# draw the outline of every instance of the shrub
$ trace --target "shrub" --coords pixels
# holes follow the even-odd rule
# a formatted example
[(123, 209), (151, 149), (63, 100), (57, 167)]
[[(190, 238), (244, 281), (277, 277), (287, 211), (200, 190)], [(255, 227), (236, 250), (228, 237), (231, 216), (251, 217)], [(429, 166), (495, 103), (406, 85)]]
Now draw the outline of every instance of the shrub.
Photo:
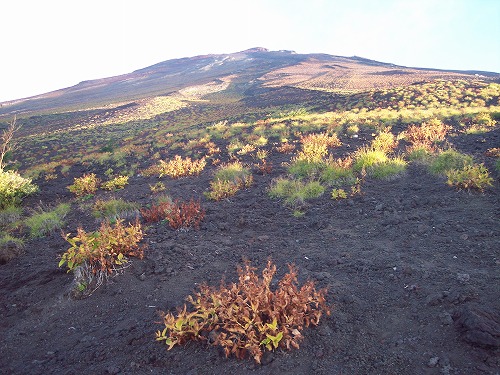
[(219, 200), (235, 195), (241, 188), (248, 187), (253, 183), (253, 177), (249, 168), (244, 167), (242, 163), (238, 161), (220, 166), (215, 174), (213, 181), (210, 182), (210, 191), (204, 193), (206, 197), (213, 200)]
[(500, 158), (497, 158), (496, 162), (495, 163), (495, 169), (498, 170), (496, 171), (500, 173)]
[(160, 160), (160, 164), (158, 168), (160, 177), (167, 176), (174, 178), (184, 177), (182, 176), (196, 175), (200, 174), (206, 166), (206, 162), (205, 158), (197, 160), (191, 160), (190, 156), (182, 160), (182, 156), (176, 155), (172, 160), (166, 161)]
[(64, 225), (64, 219), (69, 212), (71, 208), (70, 204), (65, 203), (61, 203), (54, 209), (50, 211), (45, 211), (41, 208), (39, 213), (36, 213), (24, 221), (27, 227), (28, 227), (30, 232), (30, 236), (34, 238), (38, 237), (42, 237), (52, 232), (57, 229), (61, 229)]
[(74, 178), (74, 183), (67, 188), (78, 197), (82, 197), (86, 195), (93, 195), (97, 191), (100, 181), (93, 172), (90, 174), (84, 174), (82, 177)]
[(332, 159), (326, 162), (323, 170), (321, 171), (320, 180), (325, 183), (329, 185), (337, 185), (345, 183), (350, 184), (355, 181), (354, 173), (352, 167), (353, 162), (352, 158), (349, 157), (344, 159)]
[(447, 180), (448, 185), (466, 189), (476, 189), (482, 191), (488, 186), (492, 186), (493, 178), (490, 177), (487, 168), (482, 164), (475, 164), (471, 165), (466, 165), (461, 169), (451, 169), (446, 172)]
[(402, 137), (413, 146), (417, 146), (422, 147), (429, 149), (433, 149), (435, 143), (444, 141), (446, 136), (448, 132), (451, 128), (443, 123), (437, 119), (432, 119), (427, 122), (423, 123), (419, 126), (414, 125), (410, 125), (405, 132), (402, 133)]
[(291, 153), (295, 150), (296, 146), (293, 144), (287, 142), (283, 142), (281, 145), (276, 147), (276, 150), (281, 153)]
[(467, 165), (473, 164), (473, 159), (471, 156), (464, 154), (452, 149), (448, 149), (450, 150), (443, 151), (432, 160), (429, 166), (429, 170), (433, 173), (438, 174), (444, 174), (449, 171), (453, 169), (463, 169)]
[(389, 179), (394, 177), (403, 173), (406, 169), (407, 164), (405, 160), (399, 157), (389, 159), (384, 162), (377, 163), (373, 165), (367, 169), (367, 173), (371, 176), (378, 179)]
[(13, 205), (17, 205), (25, 197), (38, 191), (38, 187), (31, 182), (32, 180), (21, 176), (20, 174), (14, 171), (0, 171), (0, 209)]
[(397, 147), (398, 143), (395, 136), (390, 132), (390, 128), (386, 128), (376, 136), (373, 140), (371, 144), (374, 150), (379, 150), (385, 153), (389, 153), (393, 151)]
[(201, 208), (201, 204), (199, 201), (195, 201), (192, 199), (188, 202), (181, 202), (175, 201), (172, 206), (170, 211), (167, 212), (166, 219), (172, 229), (187, 229), (193, 226), (195, 229), (199, 229), (200, 224), (205, 216), (205, 210)]
[(129, 177), (127, 176), (118, 176), (116, 177), (103, 183), (102, 183), (101, 187), (106, 190), (116, 190), (123, 189), (128, 183)]
[(168, 213), (171, 209), (173, 202), (168, 196), (164, 196), (159, 199), (157, 204), (153, 204), (150, 208), (144, 208), (140, 210), (142, 216), (146, 223), (152, 223), (160, 221), (166, 219)]
[(283, 198), (287, 205), (295, 206), (304, 204), (306, 200), (316, 198), (322, 195), (325, 189), (318, 181), (312, 181), (306, 182), (296, 179), (277, 178), (269, 190), (269, 195), (274, 198)]
[(138, 209), (139, 205), (136, 203), (124, 201), (123, 199), (114, 199), (104, 200), (99, 199), (94, 203), (92, 211), (93, 216), (99, 219), (104, 219), (110, 221), (115, 221), (120, 218), (124, 219), (129, 218), (133, 218), (137, 217), (139, 213)]
[(288, 349), (299, 348), (299, 343), (302, 338), (302, 329), (311, 325), (318, 325), (323, 312), (329, 315), (330, 311), (325, 302), (326, 289), (317, 291), (313, 282), (309, 281), (299, 288), (297, 280), (297, 268), (289, 265), (289, 271), (279, 282), (275, 291), (270, 288), (277, 267), (268, 261), (266, 268), (262, 272), (262, 278), (255, 274), (255, 269), (247, 263), (244, 268), (238, 267), (239, 281), (230, 285), (221, 284), (219, 289), (202, 284), (197, 292), (187, 297), (187, 301), (192, 307), (192, 311), (188, 311), (186, 304), (176, 315), (169, 313), (163, 314), (164, 330), (156, 332), (156, 340), (165, 342), (169, 350), (176, 345), (181, 345), (190, 340), (206, 340), (209, 336), (213, 338), (213, 344), (222, 346), (227, 357), (232, 354), (239, 358), (249, 355), (259, 364), (265, 350), (273, 350), (279, 347)]
[(205, 215), (205, 211), (201, 207), (201, 203), (192, 199), (188, 202), (183, 202), (166, 200), (162, 201), (148, 209), (142, 209), (141, 213), (144, 219), (148, 223), (157, 222), (163, 220), (167, 220), (172, 229), (186, 229), (193, 227), (199, 230), (199, 226)]
[(355, 157), (353, 168), (357, 171), (361, 171), (362, 169), (366, 169), (376, 164), (383, 163), (387, 162), (389, 159), (385, 152), (380, 150), (376, 150), (372, 148), (367, 147), (363, 147), (355, 152), (354, 159)]
[(158, 193), (162, 192), (166, 190), (166, 187), (164, 183), (160, 181), (152, 185), (150, 185), (150, 189), (152, 193)]
[(95, 232), (86, 233), (80, 226), (77, 230), (77, 236), (73, 237), (69, 234), (65, 234), (64, 238), (71, 246), (61, 257), (59, 267), (66, 265), (69, 271), (75, 271), (76, 291), (83, 295), (89, 295), (94, 291), (107, 279), (109, 275), (122, 269), (128, 264), (128, 258), (133, 256), (142, 258), (144, 249), (139, 244), (144, 235), (142, 231), (141, 225), (138, 221), (128, 226), (123, 225), (123, 220), (118, 220), (114, 226), (107, 222), (103, 222), (99, 230)]
[(331, 193), (331, 195), (332, 199), (337, 200), (341, 199), (345, 199), (347, 198), (347, 194), (345, 190), (341, 189), (333, 189)]

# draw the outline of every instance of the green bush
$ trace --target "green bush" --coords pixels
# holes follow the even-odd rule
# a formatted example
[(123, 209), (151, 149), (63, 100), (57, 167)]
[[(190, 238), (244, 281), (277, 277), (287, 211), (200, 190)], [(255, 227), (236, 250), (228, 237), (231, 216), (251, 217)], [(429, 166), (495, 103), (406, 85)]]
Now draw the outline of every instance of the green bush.
[(33, 215), (25, 220), (25, 224), (29, 229), (31, 238), (42, 237), (48, 234), (57, 229), (61, 229), (64, 225), (64, 218), (69, 212), (71, 208), (70, 204), (64, 203), (60, 203), (54, 210), (48, 211), (40, 210), (40, 212)]
[(376, 164), (383, 163), (387, 162), (389, 159), (385, 152), (381, 150), (378, 150), (367, 147), (360, 148), (355, 154), (355, 159), (353, 167), (355, 171), (361, 171), (362, 169), (366, 169)]
[(387, 161), (375, 164), (368, 168), (367, 173), (371, 176), (378, 179), (390, 179), (398, 175), (401, 175), (406, 169), (407, 163), (401, 157), (392, 158), (387, 160)]
[(482, 164), (475, 164), (473, 165), (466, 165), (461, 169), (455, 169), (449, 170), (446, 174), (448, 178), (448, 185), (466, 189), (476, 189), (482, 191), (488, 186), (492, 186), (493, 178), (490, 177), (487, 168)]
[(124, 218), (139, 217), (139, 205), (136, 203), (124, 201), (123, 199), (111, 199), (106, 201), (98, 199), (94, 204), (92, 211), (93, 216), (99, 219), (105, 219), (109, 220), (114, 221), (120, 218)]
[(19, 204), (22, 199), (23, 198), (38, 191), (38, 187), (32, 183), (32, 179), (25, 178), (15, 171), (0, 171), (0, 208), (4, 208), (13, 205)]
[(457, 170), (463, 169), (467, 165), (473, 165), (473, 159), (471, 156), (464, 154), (452, 149), (450, 149), (442, 152), (433, 159), (430, 164), (429, 169), (432, 173), (439, 174), (445, 174), (449, 171), (454, 169)]
[(303, 204), (306, 200), (316, 198), (320, 196), (324, 193), (325, 189), (320, 183), (319, 181), (313, 181), (305, 182), (301, 180), (295, 179), (278, 178), (274, 182), (269, 191), (269, 195), (274, 198), (282, 198), (287, 205), (295, 206)]

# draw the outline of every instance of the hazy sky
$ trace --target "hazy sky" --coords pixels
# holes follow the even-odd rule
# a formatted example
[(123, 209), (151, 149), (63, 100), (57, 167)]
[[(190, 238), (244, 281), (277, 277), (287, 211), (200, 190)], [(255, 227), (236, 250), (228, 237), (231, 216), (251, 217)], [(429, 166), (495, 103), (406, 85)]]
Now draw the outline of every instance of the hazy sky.
[(448, 69), (500, 71), (500, 0), (211, 0), (4, 0), (0, 8), (0, 33), (2, 52), (0, 56), (0, 101), (26, 97), (74, 85), (82, 81), (127, 73), (165, 60), (211, 53), (231, 53), (258, 46), (274, 50), (287, 49), (302, 53), (323, 53), (345, 56), (359, 56), (400, 65)]

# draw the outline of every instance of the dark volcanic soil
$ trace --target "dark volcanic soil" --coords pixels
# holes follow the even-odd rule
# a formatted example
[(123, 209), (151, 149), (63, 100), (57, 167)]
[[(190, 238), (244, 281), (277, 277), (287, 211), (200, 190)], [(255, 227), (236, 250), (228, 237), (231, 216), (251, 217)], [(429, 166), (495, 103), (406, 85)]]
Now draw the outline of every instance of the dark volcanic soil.
[[(162, 224), (156, 224), (147, 229), (145, 259), (132, 259), (132, 266), (84, 300), (75, 300), (68, 297), (73, 275), (57, 267), (58, 257), (69, 247), (58, 233), (27, 243), (25, 254), (0, 268), (0, 373), (5, 374), (355, 374), (498, 374), (500, 370), (500, 201), (498, 186), (482, 194), (455, 190), (446, 186), (443, 179), (427, 173), (423, 166), (411, 165), (406, 175), (391, 181), (367, 180), (363, 187), (363, 195), (337, 202), (330, 199), (328, 194), (311, 202), (303, 218), (295, 218), (280, 202), (270, 199), (266, 192), (271, 180), (283, 172), (279, 158), (286, 160), (289, 156), (273, 155), (274, 173), (266, 176), (255, 175), (255, 185), (227, 201), (213, 202), (204, 199), (201, 194), (208, 186), (212, 174), (208, 170), (200, 176), (164, 181), (171, 196), (177, 198), (201, 197), (207, 215), (199, 231), (177, 232)], [(236, 266), (246, 258), (261, 270), (269, 257), (277, 264), (279, 278), (286, 272), (288, 262), (298, 265), (300, 282), (311, 279), (329, 290), (328, 301), (333, 307), (331, 316), (322, 318), (319, 326), (305, 329), (301, 349), (290, 351), (278, 350), (265, 356), (261, 366), (250, 359), (225, 358), (218, 348), (195, 341), (167, 352), (165, 345), (155, 341), (155, 331), (160, 328), (158, 311), (175, 310), (200, 282), (218, 285), (222, 278), (236, 282)], [(83, 171), (73, 168), (74, 175), (41, 184), (41, 193), (25, 202), (29, 205), (72, 199), (66, 188)], [(145, 204), (152, 201), (149, 184), (156, 182), (155, 178), (133, 177), (125, 190), (113, 194)], [(95, 230), (99, 224), (88, 214), (83, 214), (75, 203), (64, 230), (74, 233), (79, 223), (87, 230)], [(472, 149), (477, 144), (464, 142), (461, 151), (483, 152)]]

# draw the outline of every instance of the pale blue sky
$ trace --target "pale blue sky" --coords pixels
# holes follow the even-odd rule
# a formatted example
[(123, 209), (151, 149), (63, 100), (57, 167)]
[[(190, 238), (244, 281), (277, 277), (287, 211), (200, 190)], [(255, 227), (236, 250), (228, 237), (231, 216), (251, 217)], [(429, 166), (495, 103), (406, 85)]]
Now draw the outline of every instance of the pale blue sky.
[(500, 72), (500, 0), (232, 0), (82, 0), (6, 0), (1, 4), (0, 29), (2, 52), (0, 59), (0, 101), (22, 98), (74, 85), (81, 81), (127, 73), (165, 60), (211, 53), (231, 53), (258, 46), (274, 50), (286, 49), (304, 53), (323, 53), (345, 56), (359, 56), (400, 65), (444, 69), (477, 70)]

